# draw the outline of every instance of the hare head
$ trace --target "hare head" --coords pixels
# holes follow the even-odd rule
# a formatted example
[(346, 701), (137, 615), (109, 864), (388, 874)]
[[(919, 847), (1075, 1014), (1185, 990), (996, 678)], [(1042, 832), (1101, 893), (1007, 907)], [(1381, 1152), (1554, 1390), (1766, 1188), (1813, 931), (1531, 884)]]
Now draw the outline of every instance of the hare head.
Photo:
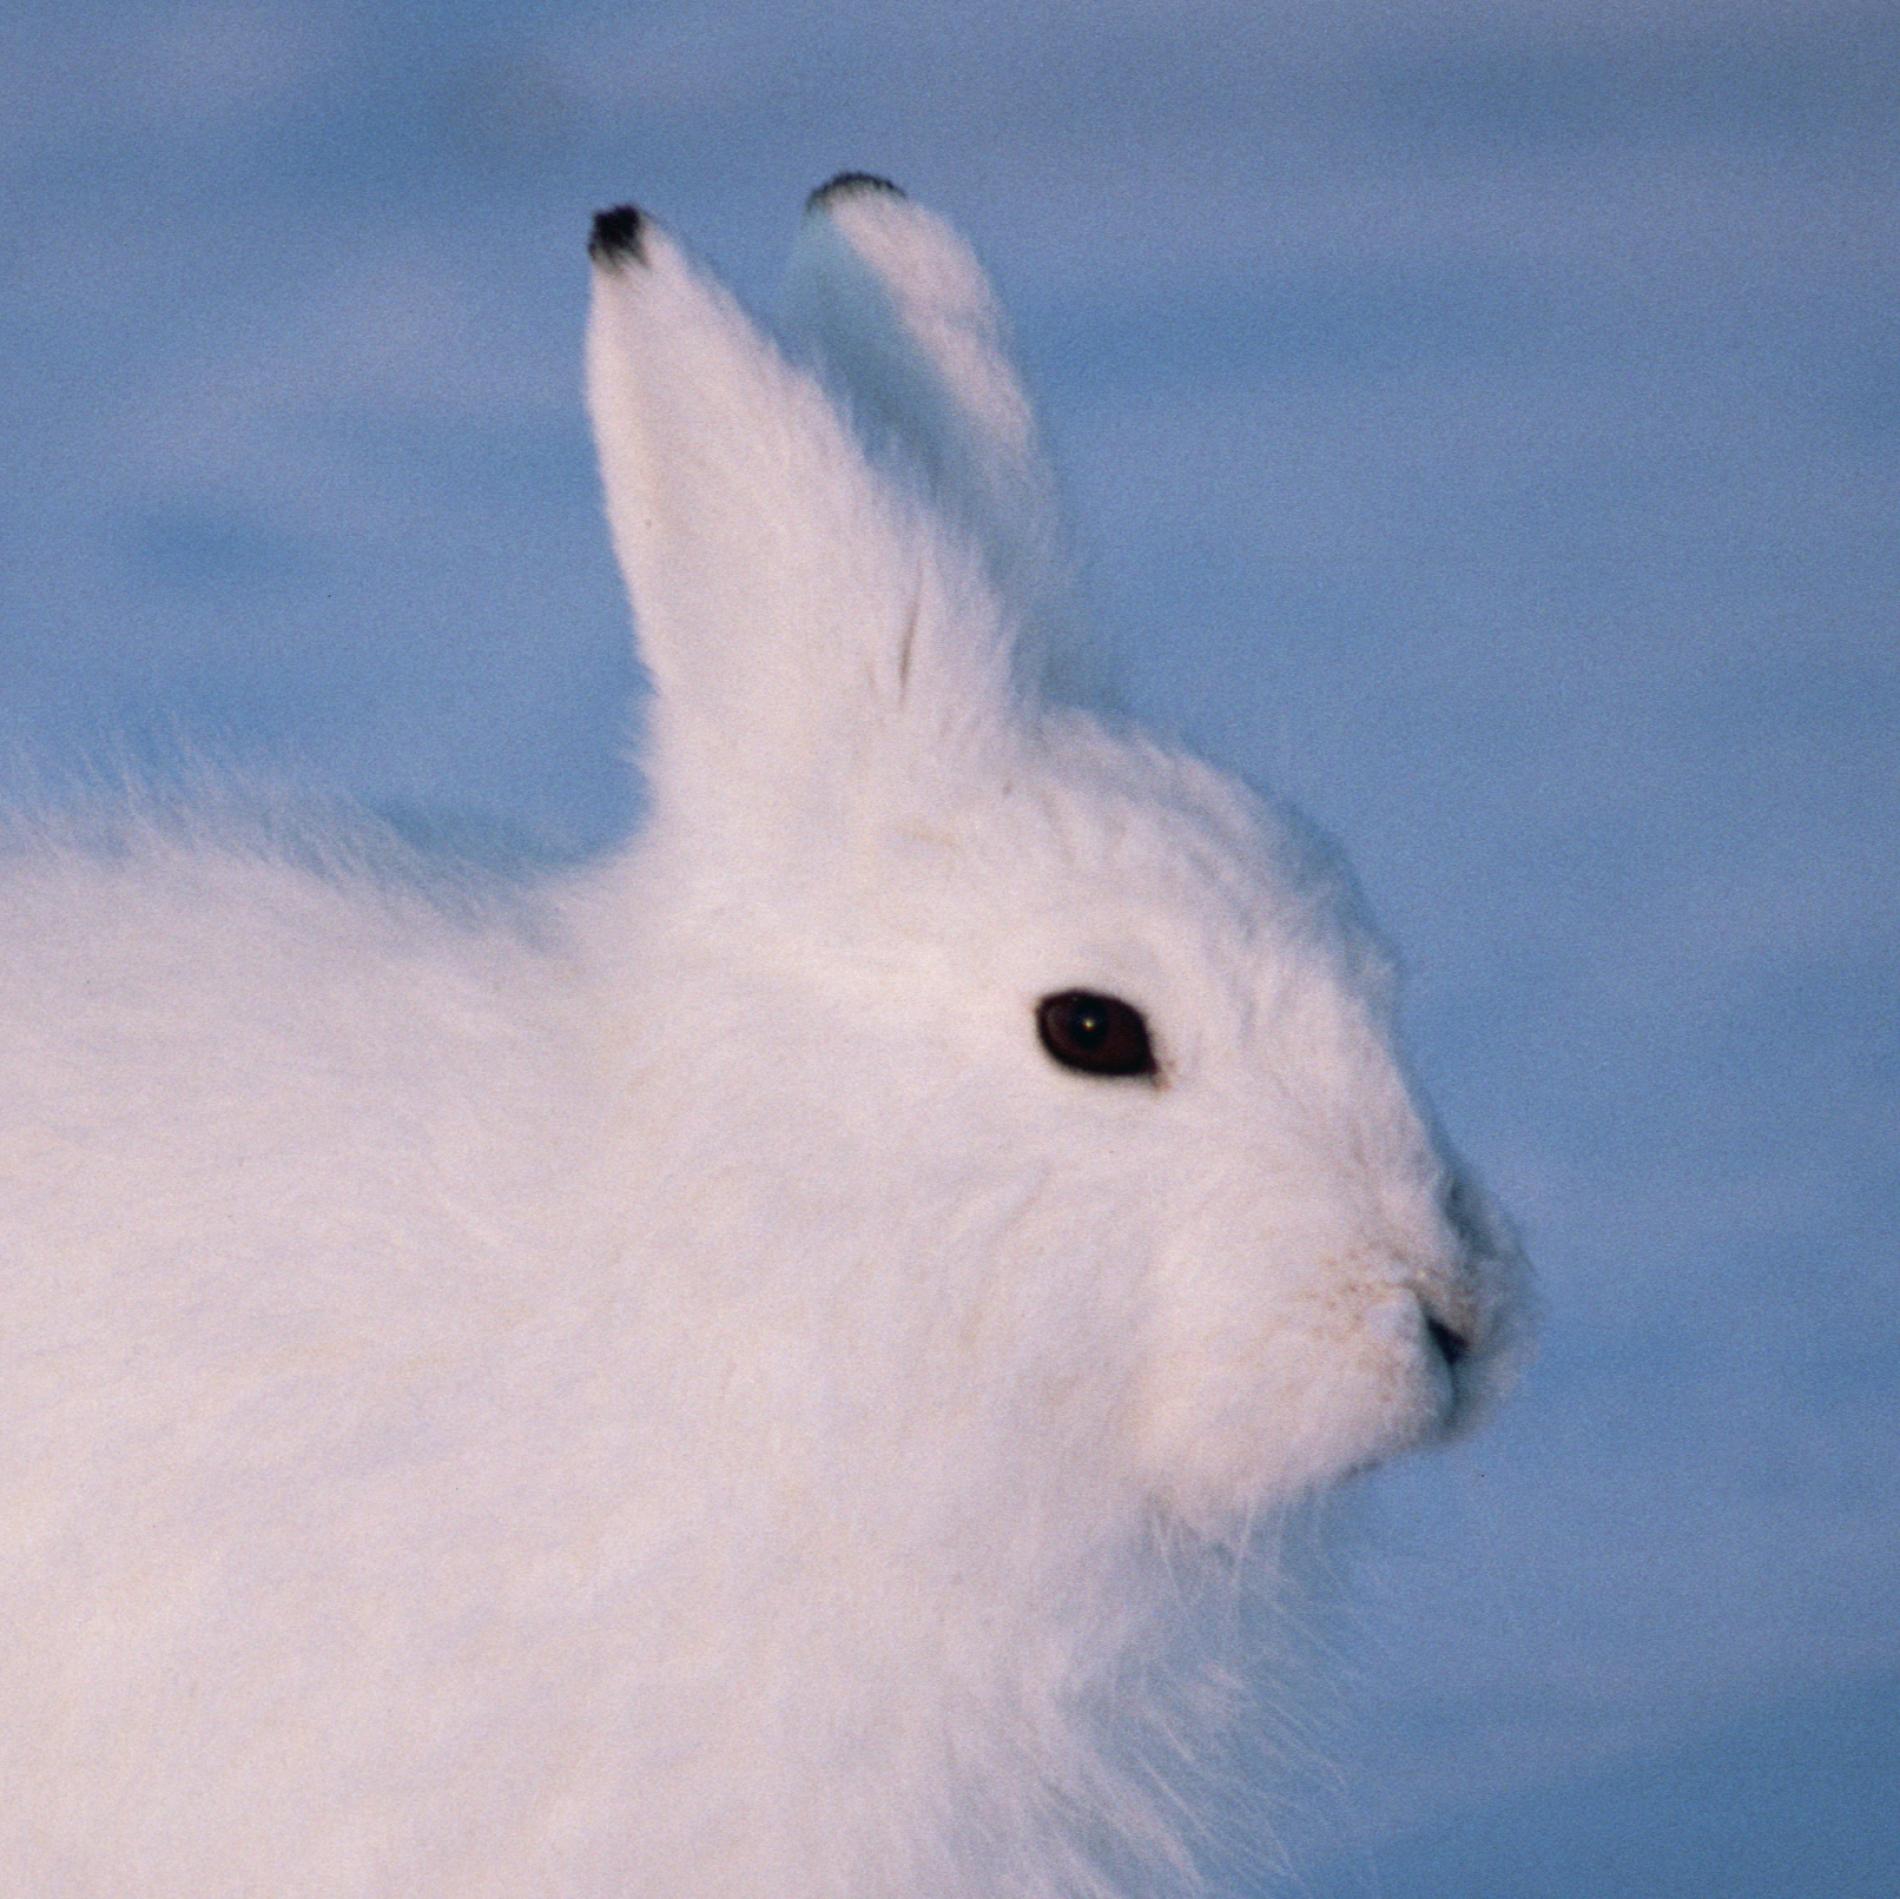
[(725, 965), (693, 1023), (700, 1048), (744, 1046), (760, 1141), (783, 1159), (764, 1195), (825, 1173), (882, 1248), (910, 1259), (907, 1298), (956, 1301), (958, 1339), (1024, 1403), (1055, 1419), (1069, 1455), (1193, 1524), (1214, 1530), (1460, 1425), (1493, 1383), (1514, 1333), (1515, 1245), (1414, 1094), (1394, 1039), (1391, 969), (1335, 853), (1293, 812), (1077, 703), (1059, 687), (1071, 618), (1049, 474), (993, 296), (970, 252), (944, 223), (880, 180), (851, 176), (814, 193), (793, 262), (783, 349), (652, 220), (627, 207), (596, 219), (588, 381), (610, 519), (654, 689), (647, 757), (652, 809), (642, 875), (662, 878), (692, 961)]

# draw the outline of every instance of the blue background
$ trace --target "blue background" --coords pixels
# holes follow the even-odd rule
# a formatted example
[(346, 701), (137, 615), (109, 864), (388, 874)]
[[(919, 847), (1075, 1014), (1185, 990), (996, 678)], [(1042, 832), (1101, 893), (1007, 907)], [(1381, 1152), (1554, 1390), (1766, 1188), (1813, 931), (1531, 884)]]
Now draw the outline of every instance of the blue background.
[(1069, 482), (1096, 620), (1148, 715), (1277, 782), (1341, 835), (1410, 967), (1413, 1038), (1451, 1126), (1528, 1228), (1545, 1293), (1545, 1348), (1514, 1405), (1471, 1446), (1382, 1476), (1327, 1668), (1336, 1682), (1290, 1826), (1308, 1894), (1886, 1894), (1900, 1892), (1900, 1318), (1896, 846), (1900, 830), (1900, 23), (1890, 7), (1804, 0), (1289, 5), (1283, 2), (818, 4), (20, 6), (0, 25), (0, 747), (22, 792), (197, 752), (346, 790), (430, 824), (466, 805), (560, 853), (599, 845), (631, 816), (620, 756), (635, 680), (577, 392), (586, 213), (637, 196), (767, 302), (804, 189), (845, 165), (887, 171), (971, 232), (1003, 286)]

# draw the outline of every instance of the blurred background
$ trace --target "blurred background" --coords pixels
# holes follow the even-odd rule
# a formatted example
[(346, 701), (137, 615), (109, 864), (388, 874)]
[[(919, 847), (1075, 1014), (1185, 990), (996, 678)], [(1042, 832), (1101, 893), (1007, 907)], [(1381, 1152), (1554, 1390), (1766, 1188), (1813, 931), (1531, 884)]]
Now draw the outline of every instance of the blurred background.
[(844, 166), (884, 171), (965, 227), (1000, 280), (1067, 479), (1094, 617), (1146, 715), (1285, 789), (1342, 838), (1409, 970), (1412, 1037), (1451, 1129), (1526, 1227), (1543, 1282), (1544, 1347), (1519, 1396), (1484, 1437), (1376, 1479), (1332, 1653), (1324, 1758), (1294, 1789), (1295, 1890), (1311, 1895), (1900, 1894), (1900, 239), (1900, 12), (1843, 0), (1444, 0), (1443, 4), (1205, 0), (622, 3), (14, 5), (0, 28), (0, 751), (22, 792), (198, 753), (357, 794), (428, 829), (464, 808), (555, 857), (599, 847), (633, 816), (620, 759), (636, 683), (578, 396), (587, 214), (633, 196), (684, 231), (755, 302), (768, 303), (805, 189)]

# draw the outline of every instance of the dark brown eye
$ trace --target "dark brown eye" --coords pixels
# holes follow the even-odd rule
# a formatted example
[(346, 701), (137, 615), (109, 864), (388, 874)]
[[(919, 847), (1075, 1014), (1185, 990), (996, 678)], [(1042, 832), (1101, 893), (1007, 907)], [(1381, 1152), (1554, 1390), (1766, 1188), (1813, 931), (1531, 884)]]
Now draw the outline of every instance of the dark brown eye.
[(1157, 1072), (1145, 1018), (1138, 1009), (1116, 997), (1072, 989), (1045, 997), (1037, 1007), (1037, 1025), (1043, 1047), (1054, 1060), (1068, 1068), (1106, 1077), (1145, 1077)]

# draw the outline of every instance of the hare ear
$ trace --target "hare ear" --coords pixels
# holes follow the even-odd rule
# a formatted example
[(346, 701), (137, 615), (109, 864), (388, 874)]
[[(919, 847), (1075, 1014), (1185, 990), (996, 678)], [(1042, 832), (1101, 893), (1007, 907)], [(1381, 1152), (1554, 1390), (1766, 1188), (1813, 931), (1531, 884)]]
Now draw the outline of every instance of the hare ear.
[(694, 266), (663, 229), (629, 206), (597, 216), (590, 245), (595, 284), (587, 347), (589, 397), (613, 541), (635, 606), (640, 651), (654, 682), (652, 773), (656, 795), (783, 801), (791, 776), (832, 773), (862, 749), (866, 732), (895, 724), (927, 672), (951, 667), (964, 677), (1008, 664), (996, 615), (971, 610), (953, 553), (899, 488), (875, 472), (820, 384), (787, 362), (727, 292)]
[(884, 179), (846, 172), (812, 193), (790, 263), (783, 298), (787, 324), (873, 425), (888, 431), (919, 466), (945, 513), (973, 535), (998, 586), (1042, 620), (1062, 605), (1068, 592), (1055, 490), (1033, 411), (1013, 360), (1006, 321), (985, 273), (967, 244), (949, 225)]

